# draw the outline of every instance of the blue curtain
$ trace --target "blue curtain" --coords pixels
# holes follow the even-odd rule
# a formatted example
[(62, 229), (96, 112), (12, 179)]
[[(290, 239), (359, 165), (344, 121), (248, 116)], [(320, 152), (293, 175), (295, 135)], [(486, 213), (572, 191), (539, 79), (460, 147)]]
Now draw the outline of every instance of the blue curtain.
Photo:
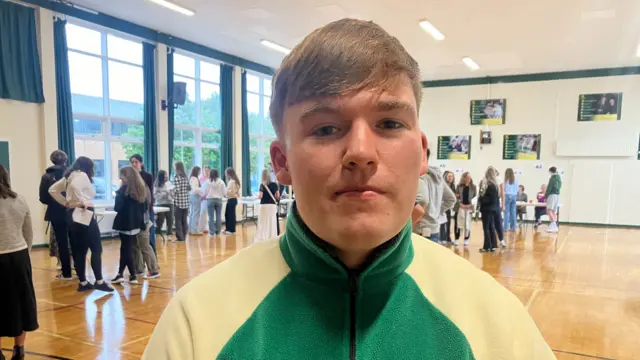
[(44, 103), (41, 67), (37, 42), (35, 13), (34, 9), (9, 2), (0, 1), (0, 98), (10, 99), (35, 103)]
[(221, 127), (221, 171), (223, 179), (225, 178), (225, 170), (229, 167), (233, 167), (233, 70), (234, 70), (233, 66), (222, 64), (220, 68), (221, 74), (221, 118), (222, 122)]
[(173, 53), (174, 49), (170, 48), (167, 54), (167, 92), (168, 130), (168, 134), (169, 162), (169, 169), (167, 170), (170, 176), (173, 172), (174, 156), (174, 105), (168, 100), (172, 98), (174, 80), (173, 79), (173, 67), (174, 69)]
[(158, 155), (157, 126), (156, 109), (155, 86), (155, 52), (156, 46), (147, 42), (143, 42), (143, 70), (144, 92), (144, 146), (145, 166), (149, 172), (155, 176), (158, 170)]
[(251, 185), (250, 180), (251, 176), (250, 153), (249, 125), (248, 120), (247, 97), (247, 86), (246, 71), (243, 69), (241, 79), (241, 90), (242, 94), (241, 98), (242, 114), (242, 131), (241, 135), (242, 147), (242, 184), (243, 196), (251, 196)]
[(72, 163), (75, 158), (73, 118), (72, 103), (72, 97), (70, 87), (70, 79), (67, 42), (66, 37), (66, 21), (56, 19), (54, 23), (54, 42), (56, 90), (57, 116), (58, 134), (58, 148), (63, 151), (68, 155), (69, 163)]

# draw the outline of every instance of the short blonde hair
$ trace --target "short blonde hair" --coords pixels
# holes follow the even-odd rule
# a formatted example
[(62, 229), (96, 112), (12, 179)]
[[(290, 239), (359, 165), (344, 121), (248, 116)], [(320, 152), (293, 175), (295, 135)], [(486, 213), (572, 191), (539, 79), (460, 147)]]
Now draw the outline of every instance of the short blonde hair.
[(270, 173), (268, 169), (263, 169), (262, 174), (262, 184), (267, 185), (271, 182), (270, 179)]

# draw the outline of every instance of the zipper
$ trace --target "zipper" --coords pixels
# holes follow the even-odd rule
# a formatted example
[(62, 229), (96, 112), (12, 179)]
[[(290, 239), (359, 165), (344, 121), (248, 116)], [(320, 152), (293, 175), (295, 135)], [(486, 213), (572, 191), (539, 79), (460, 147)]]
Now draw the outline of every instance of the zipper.
[(357, 301), (358, 287), (359, 273), (354, 271), (349, 271), (349, 285), (350, 307), (350, 360), (356, 360), (356, 327)]

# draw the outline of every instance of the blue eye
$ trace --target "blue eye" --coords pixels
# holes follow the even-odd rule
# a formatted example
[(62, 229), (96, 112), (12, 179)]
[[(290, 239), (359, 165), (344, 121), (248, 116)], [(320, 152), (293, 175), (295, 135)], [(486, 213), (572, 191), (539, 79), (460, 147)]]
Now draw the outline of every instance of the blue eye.
[(378, 125), (379, 128), (384, 129), (397, 129), (405, 127), (402, 123), (395, 120), (389, 119), (383, 119)]
[(338, 131), (338, 128), (334, 126), (323, 126), (313, 131), (312, 135), (314, 136), (321, 137), (325, 137), (333, 135)]

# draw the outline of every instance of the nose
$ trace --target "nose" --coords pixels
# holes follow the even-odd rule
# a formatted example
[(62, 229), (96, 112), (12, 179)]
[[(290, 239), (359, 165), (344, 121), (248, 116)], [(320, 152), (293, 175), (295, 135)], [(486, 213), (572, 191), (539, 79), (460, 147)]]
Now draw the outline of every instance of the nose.
[(377, 134), (369, 125), (365, 119), (354, 121), (348, 134), (345, 138), (346, 142), (346, 150), (343, 159), (343, 166), (348, 169), (353, 170), (364, 169), (375, 172), (379, 162), (379, 158), (377, 148)]

